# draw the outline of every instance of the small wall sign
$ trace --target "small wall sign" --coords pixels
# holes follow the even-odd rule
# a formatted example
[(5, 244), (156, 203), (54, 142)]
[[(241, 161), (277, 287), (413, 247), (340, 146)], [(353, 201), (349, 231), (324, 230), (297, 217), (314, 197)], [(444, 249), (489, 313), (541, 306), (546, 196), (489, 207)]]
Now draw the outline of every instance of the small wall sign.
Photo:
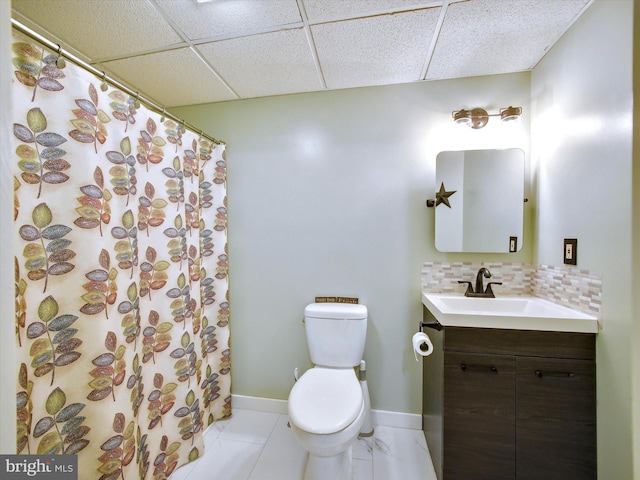
[(356, 297), (333, 297), (324, 296), (320, 297), (315, 297), (315, 303), (341, 303), (358, 304), (360, 300)]

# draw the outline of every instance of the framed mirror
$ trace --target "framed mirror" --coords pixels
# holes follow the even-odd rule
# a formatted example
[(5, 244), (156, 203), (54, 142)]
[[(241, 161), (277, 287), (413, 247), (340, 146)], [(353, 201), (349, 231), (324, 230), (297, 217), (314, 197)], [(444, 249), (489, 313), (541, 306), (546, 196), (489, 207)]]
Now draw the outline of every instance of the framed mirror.
[(524, 153), (520, 148), (453, 151), (442, 151), (436, 157), (435, 245), (437, 250), (444, 252), (468, 252), (499, 253), (516, 252), (522, 247), (524, 206)]

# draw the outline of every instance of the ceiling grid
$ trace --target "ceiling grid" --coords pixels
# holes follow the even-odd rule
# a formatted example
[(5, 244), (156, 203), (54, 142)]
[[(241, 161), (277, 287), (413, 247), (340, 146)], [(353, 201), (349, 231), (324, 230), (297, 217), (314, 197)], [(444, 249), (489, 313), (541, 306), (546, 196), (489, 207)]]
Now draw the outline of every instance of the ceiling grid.
[(158, 103), (170, 107), (266, 96), (518, 72), (530, 70), (594, 0), (216, 0), (201, 4), (193, 0), (12, 0), (12, 14), (16, 20), (53, 41), (123, 84), (128, 85)]

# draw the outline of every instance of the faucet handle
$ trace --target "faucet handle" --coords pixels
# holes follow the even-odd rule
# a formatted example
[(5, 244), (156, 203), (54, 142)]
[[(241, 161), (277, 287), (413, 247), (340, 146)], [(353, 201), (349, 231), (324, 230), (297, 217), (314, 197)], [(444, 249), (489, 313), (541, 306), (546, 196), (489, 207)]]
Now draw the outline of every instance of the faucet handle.
[(495, 298), (495, 295), (492, 289), (492, 285), (502, 285), (502, 282), (489, 282), (487, 285), (485, 292), (486, 295), (492, 297), (490, 298)]
[(461, 284), (466, 284), (467, 286), (467, 288), (465, 292), (465, 296), (467, 296), (474, 293), (472, 285), (473, 284), (469, 281), (463, 281), (459, 280), (458, 283)]

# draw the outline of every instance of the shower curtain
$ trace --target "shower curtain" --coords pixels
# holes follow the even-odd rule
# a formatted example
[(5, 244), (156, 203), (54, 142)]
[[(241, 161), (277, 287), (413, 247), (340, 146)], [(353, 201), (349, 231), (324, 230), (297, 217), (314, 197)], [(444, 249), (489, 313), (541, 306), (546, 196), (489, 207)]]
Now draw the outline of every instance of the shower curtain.
[(161, 116), (77, 65), (59, 63), (57, 52), (49, 52), (34, 43), (14, 35), (13, 52), (13, 135), (9, 146), (15, 154), (14, 185), (14, 251), (17, 360), (17, 450), (19, 454), (78, 454), (79, 479), (166, 479), (179, 466), (203, 455), (203, 430), (214, 421), (231, 414), (225, 146), (185, 129), (181, 124)]

